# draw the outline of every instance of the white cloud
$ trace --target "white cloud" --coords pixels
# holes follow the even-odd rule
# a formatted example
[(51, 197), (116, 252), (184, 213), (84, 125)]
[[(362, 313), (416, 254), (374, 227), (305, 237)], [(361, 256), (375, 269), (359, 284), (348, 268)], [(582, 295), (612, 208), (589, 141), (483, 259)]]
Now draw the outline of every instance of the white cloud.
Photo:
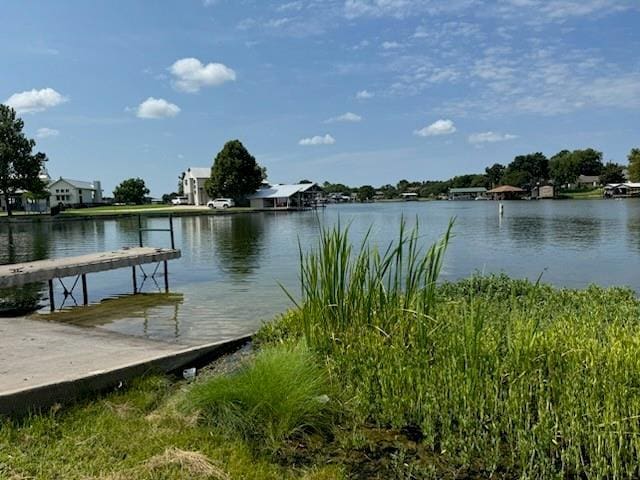
[(305, 146), (328, 145), (335, 144), (335, 139), (329, 134), (322, 136), (315, 136), (308, 138), (304, 138), (299, 141), (299, 145)]
[(359, 122), (363, 119), (362, 118), (361, 116), (351, 112), (348, 112), (344, 114), (339, 116), (333, 117), (325, 121), (325, 123), (342, 122), (349, 122), (354, 123)]
[(41, 128), (39, 128), (36, 133), (36, 137), (41, 138), (53, 137), (58, 136), (60, 132), (58, 130), (45, 127)]
[(198, 58), (184, 58), (175, 62), (169, 69), (174, 78), (174, 86), (179, 90), (190, 93), (198, 92), (202, 87), (211, 86), (217, 86), (229, 81), (236, 81), (236, 75), (235, 71), (221, 63), (211, 63), (204, 65)]
[(473, 144), (488, 143), (492, 143), (506, 141), (518, 138), (517, 135), (509, 134), (503, 134), (495, 132), (489, 131), (488, 132), (476, 133), (472, 134), (468, 137), (468, 141)]
[(386, 41), (381, 44), (383, 49), (387, 50), (400, 48), (402, 46), (400, 43), (393, 41)]
[(277, 11), (301, 11), (304, 6), (303, 2), (301, 0), (297, 0), (280, 5), (277, 9)]
[(356, 99), (361, 99), (359, 100), (365, 99), (369, 99), (375, 96), (374, 95), (373, 93), (366, 90), (361, 90), (356, 93)]
[(419, 130), (415, 130), (413, 134), (424, 137), (433, 136), (447, 135), (452, 134), (457, 130), (454, 125), (453, 121), (446, 119), (440, 119), (430, 125), (423, 128)]
[(51, 87), (38, 90), (34, 89), (11, 95), (5, 102), (5, 104), (15, 109), (17, 113), (27, 113), (40, 112), (63, 103), (69, 100)]
[(172, 117), (176, 116), (181, 110), (178, 106), (163, 99), (158, 99), (150, 97), (140, 104), (137, 109), (137, 115), (139, 118), (152, 119)]

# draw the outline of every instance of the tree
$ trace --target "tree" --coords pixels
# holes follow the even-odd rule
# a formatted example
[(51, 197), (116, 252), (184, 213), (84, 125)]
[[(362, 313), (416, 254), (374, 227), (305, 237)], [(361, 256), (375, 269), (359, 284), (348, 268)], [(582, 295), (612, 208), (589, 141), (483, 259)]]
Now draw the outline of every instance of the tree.
[(567, 150), (563, 150), (552, 157), (549, 162), (549, 166), (550, 174), (556, 185), (565, 185), (571, 183), (575, 183), (580, 173), (580, 168), (578, 158), (571, 152)]
[(298, 184), (312, 184), (313, 182), (307, 179), (303, 179), (299, 181)]
[(640, 182), (640, 148), (633, 148), (630, 152), (628, 156), (629, 164), (628, 170), (629, 180), (632, 182)]
[(124, 203), (143, 204), (145, 201), (145, 196), (149, 194), (149, 190), (146, 186), (144, 181), (140, 178), (131, 178), (125, 180), (118, 185), (113, 192), (115, 203)]
[(231, 140), (226, 143), (214, 159), (210, 177), (204, 185), (208, 195), (213, 198), (219, 196), (240, 199), (255, 192), (260, 186), (266, 175), (266, 170), (258, 165), (255, 158), (250, 154), (239, 140)]
[(324, 192), (328, 194), (335, 193), (340, 193), (348, 195), (352, 192), (352, 188), (344, 184), (338, 183), (334, 184), (327, 181), (323, 182), (323, 188)]
[(549, 161), (543, 153), (539, 152), (530, 154), (517, 156), (508, 166), (505, 172), (505, 177), (502, 179), (503, 183), (520, 187), (529, 187), (549, 178)]
[(358, 193), (357, 193), (359, 201), (367, 201), (372, 199), (375, 195), (375, 189), (370, 185), (363, 185), (358, 189)]
[(496, 163), (490, 167), (488, 167), (484, 170), (488, 179), (489, 183), (492, 188), (500, 184), (506, 168), (503, 164)]
[(615, 163), (609, 162), (604, 165), (600, 175), (600, 183), (605, 185), (611, 183), (623, 183), (625, 180), (624, 171), (624, 167)]
[(12, 215), (10, 198), (20, 190), (25, 190), (40, 196), (45, 190), (47, 185), (38, 177), (48, 157), (43, 153), (32, 153), (35, 146), (35, 141), (26, 137), (23, 132), (24, 122), (16, 116), (16, 112), (13, 108), (0, 104), (0, 193), (4, 198), (7, 208), (8, 215)]
[(178, 176), (179, 179), (177, 193), (178, 196), (183, 196), (184, 194), (184, 180), (186, 173), (184, 172), (183, 171), (179, 177)]
[(602, 162), (603, 153), (590, 148), (583, 150), (573, 150), (572, 155), (576, 157), (576, 161), (579, 167), (579, 175), (596, 176), (600, 175), (604, 166)]

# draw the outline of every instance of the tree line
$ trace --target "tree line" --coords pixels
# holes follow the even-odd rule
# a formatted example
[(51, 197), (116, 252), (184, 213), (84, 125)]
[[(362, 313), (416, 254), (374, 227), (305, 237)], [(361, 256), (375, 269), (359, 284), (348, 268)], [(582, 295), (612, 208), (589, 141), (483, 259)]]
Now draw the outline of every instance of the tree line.
[(528, 190), (540, 184), (552, 184), (561, 189), (576, 183), (581, 175), (597, 177), (600, 184), (626, 182), (625, 169), (628, 169), (628, 180), (640, 183), (640, 148), (633, 148), (628, 155), (628, 167), (610, 161), (605, 163), (601, 152), (591, 148), (570, 151), (563, 150), (549, 158), (540, 152), (517, 156), (507, 165), (496, 163), (486, 168), (484, 173), (459, 175), (446, 180), (409, 181), (405, 179), (401, 180), (395, 185), (388, 184), (375, 188), (371, 185), (353, 187), (340, 183), (324, 182), (323, 187), (326, 193), (356, 194), (359, 200), (366, 201), (378, 196), (388, 199), (396, 198), (404, 193), (413, 192), (422, 197), (435, 197), (446, 194), (452, 188), (461, 188), (482, 187), (490, 189), (500, 185), (511, 185)]

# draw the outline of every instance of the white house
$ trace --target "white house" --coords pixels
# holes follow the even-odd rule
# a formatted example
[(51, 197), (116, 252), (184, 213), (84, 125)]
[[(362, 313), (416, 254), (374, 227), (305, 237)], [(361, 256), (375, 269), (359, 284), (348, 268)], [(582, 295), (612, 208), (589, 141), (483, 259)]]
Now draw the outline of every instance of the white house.
[(275, 185), (264, 185), (255, 193), (249, 196), (250, 204), (252, 208), (263, 209), (298, 209), (311, 207), (316, 201), (318, 196), (322, 190), (316, 183), (306, 183), (305, 184)]
[(210, 178), (211, 172), (211, 168), (193, 167), (189, 167), (184, 174), (182, 182), (184, 194), (187, 198), (189, 204), (200, 206), (206, 206), (211, 199), (205, 189), (205, 181)]
[(54, 180), (50, 183), (48, 188), (50, 195), (50, 206), (67, 205), (82, 205), (102, 203), (102, 191), (100, 181), (87, 182), (87, 181), (74, 180), (61, 177), (57, 180)]
[[(47, 211), (49, 207), (49, 199), (45, 194), (45, 198), (35, 198), (28, 192), (23, 190), (19, 190), (9, 198), (12, 211), (17, 210), (21, 210), (38, 213)], [(40, 180), (49, 186), (51, 179), (46, 168), (42, 167), (39, 176)], [(4, 196), (0, 196), (0, 211), (6, 211), (7, 207)]]

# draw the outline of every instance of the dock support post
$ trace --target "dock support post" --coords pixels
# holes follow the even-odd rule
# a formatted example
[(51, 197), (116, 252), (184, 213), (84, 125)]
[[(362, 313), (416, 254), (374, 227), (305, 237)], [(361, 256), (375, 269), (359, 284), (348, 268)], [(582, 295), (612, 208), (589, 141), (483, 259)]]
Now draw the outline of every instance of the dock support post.
[(87, 285), (86, 274), (82, 274), (81, 276), (83, 295), (83, 305), (88, 305), (88, 296)]
[(138, 293), (137, 282), (136, 267), (134, 266), (132, 266), (132, 271), (133, 289), (133, 293), (136, 294)]
[(174, 249), (175, 249), (174, 231), (173, 222), (173, 218), (172, 214), (169, 214), (170, 235), (171, 241), (171, 248)]
[(167, 260), (164, 260), (163, 264), (164, 270), (164, 277), (165, 293), (167, 293), (169, 292), (169, 288), (168, 269), (168, 264)]
[(53, 281), (54, 280), (50, 279), (48, 281), (49, 293), (50, 311), (53, 312), (55, 311), (55, 302), (54, 298)]

